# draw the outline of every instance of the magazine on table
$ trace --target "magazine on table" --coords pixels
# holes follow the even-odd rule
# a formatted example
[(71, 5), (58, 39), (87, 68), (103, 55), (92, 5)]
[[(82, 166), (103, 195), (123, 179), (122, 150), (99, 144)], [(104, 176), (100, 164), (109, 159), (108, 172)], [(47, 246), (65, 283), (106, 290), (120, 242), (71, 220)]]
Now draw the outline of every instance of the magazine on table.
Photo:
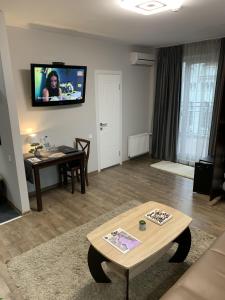
[(149, 220), (159, 225), (163, 225), (164, 224), (172, 218), (172, 214), (170, 214), (167, 212), (163, 210), (159, 209), (155, 209), (151, 211), (146, 214), (145, 217)]
[(124, 230), (120, 228), (118, 228), (118, 229), (110, 233), (103, 237), (103, 239), (114, 247), (121, 252), (125, 254), (126, 253), (127, 253), (141, 244), (141, 241), (136, 238)]

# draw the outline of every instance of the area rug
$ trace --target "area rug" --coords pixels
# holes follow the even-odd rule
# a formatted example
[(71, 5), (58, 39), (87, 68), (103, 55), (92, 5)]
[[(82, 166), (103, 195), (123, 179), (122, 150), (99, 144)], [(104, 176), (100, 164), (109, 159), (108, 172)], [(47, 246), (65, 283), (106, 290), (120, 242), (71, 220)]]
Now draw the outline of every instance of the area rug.
[(150, 165), (151, 167), (165, 171), (191, 179), (194, 179), (194, 167), (188, 166), (181, 164), (168, 161), (161, 161), (157, 163), (155, 163)]
[[(131, 201), (106, 214), (102, 215), (96, 219), (72, 230), (45, 243), (23, 254), (12, 259), (8, 264), (8, 271), (23, 295), (25, 299), (34, 300), (54, 300), (58, 299), (63, 300), (121, 300), (125, 298), (126, 286), (124, 280), (111, 273), (107, 274), (112, 278), (112, 284), (99, 284), (95, 283), (90, 274), (87, 264), (87, 253), (89, 244), (86, 238), (87, 233), (106, 221), (111, 218), (128, 209), (140, 204), (138, 201)], [(130, 281), (130, 299), (140, 300), (145, 299), (155, 300), (160, 298), (176, 281), (189, 267), (193, 263), (199, 258), (210, 245), (214, 241), (214, 237), (196, 228), (191, 228), (193, 240), (191, 250), (185, 262), (180, 264), (168, 263), (168, 261), (175, 249), (175, 247), (147, 270)]]

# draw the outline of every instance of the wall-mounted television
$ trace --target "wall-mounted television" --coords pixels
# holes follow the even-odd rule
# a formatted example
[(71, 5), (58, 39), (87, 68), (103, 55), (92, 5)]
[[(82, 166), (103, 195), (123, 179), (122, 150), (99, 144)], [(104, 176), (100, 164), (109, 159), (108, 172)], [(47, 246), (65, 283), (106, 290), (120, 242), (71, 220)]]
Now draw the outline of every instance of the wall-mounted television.
[(84, 103), (85, 101), (86, 77), (87, 71), (87, 67), (85, 66), (57, 65), (59, 64), (31, 64), (31, 74), (32, 96), (32, 106), (49, 106), (62, 105)]

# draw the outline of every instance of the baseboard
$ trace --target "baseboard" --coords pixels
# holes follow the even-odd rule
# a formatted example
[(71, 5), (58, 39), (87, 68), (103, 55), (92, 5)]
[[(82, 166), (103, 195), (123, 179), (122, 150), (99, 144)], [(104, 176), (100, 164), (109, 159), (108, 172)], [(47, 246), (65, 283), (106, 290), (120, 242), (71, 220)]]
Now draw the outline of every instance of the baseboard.
[[(41, 189), (41, 192), (43, 192), (51, 190), (56, 188), (59, 187), (59, 182), (53, 185), (48, 186)], [(88, 172), (88, 176), (92, 176), (97, 174), (100, 172), (97, 170), (95, 170), (93, 171), (89, 173)], [(37, 194), (35, 193), (37, 192), (33, 191), (28, 193), (29, 197), (33, 197)], [(123, 161), (122, 160), (122, 164), (130, 163), (128, 162), (132, 159), (128, 159)], [(140, 155), (142, 156), (131, 158), (135, 160), (136, 159), (141, 157), (145, 157), (146, 155), (145, 153), (144, 155)]]
[[(41, 192), (45, 192), (59, 187), (60, 185), (59, 181), (58, 183), (57, 183), (53, 185), (48, 186), (43, 188), (41, 188)], [(88, 176), (92, 176), (99, 173), (98, 172), (96, 169), (95, 171), (93, 171), (89, 173), (88, 172)], [(37, 194), (35, 193), (37, 192), (33, 191), (28, 193), (29, 197), (33, 197)], [(70, 181), (67, 182), (70, 183)]]
[[(55, 188), (59, 187), (59, 183), (55, 183), (57, 184), (52, 185), (42, 188), (41, 187), (41, 192), (45, 192), (49, 190), (55, 189)], [(32, 197), (36, 195), (36, 193), (37, 192), (33, 191), (28, 193), (29, 197)]]
[(132, 157), (129, 158), (129, 157), (125, 160), (122, 162), (125, 163), (125, 164), (130, 162), (130, 161), (134, 160), (134, 161), (141, 158), (145, 158), (146, 157), (151, 158), (151, 153), (150, 155), (148, 151), (147, 153)]
[(98, 174), (98, 170), (94, 170), (96, 171), (93, 171), (87, 174), (89, 175), (87, 176), (92, 175), (90, 176)]

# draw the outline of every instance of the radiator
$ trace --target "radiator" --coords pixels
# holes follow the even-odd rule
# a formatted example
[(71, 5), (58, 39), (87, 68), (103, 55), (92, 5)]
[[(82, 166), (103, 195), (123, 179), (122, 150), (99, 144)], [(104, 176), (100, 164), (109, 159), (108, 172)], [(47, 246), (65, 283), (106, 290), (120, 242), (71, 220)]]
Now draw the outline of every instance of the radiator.
[(130, 158), (147, 153), (148, 151), (149, 153), (149, 133), (142, 133), (144, 134), (140, 134), (131, 136), (128, 137), (128, 157)]

